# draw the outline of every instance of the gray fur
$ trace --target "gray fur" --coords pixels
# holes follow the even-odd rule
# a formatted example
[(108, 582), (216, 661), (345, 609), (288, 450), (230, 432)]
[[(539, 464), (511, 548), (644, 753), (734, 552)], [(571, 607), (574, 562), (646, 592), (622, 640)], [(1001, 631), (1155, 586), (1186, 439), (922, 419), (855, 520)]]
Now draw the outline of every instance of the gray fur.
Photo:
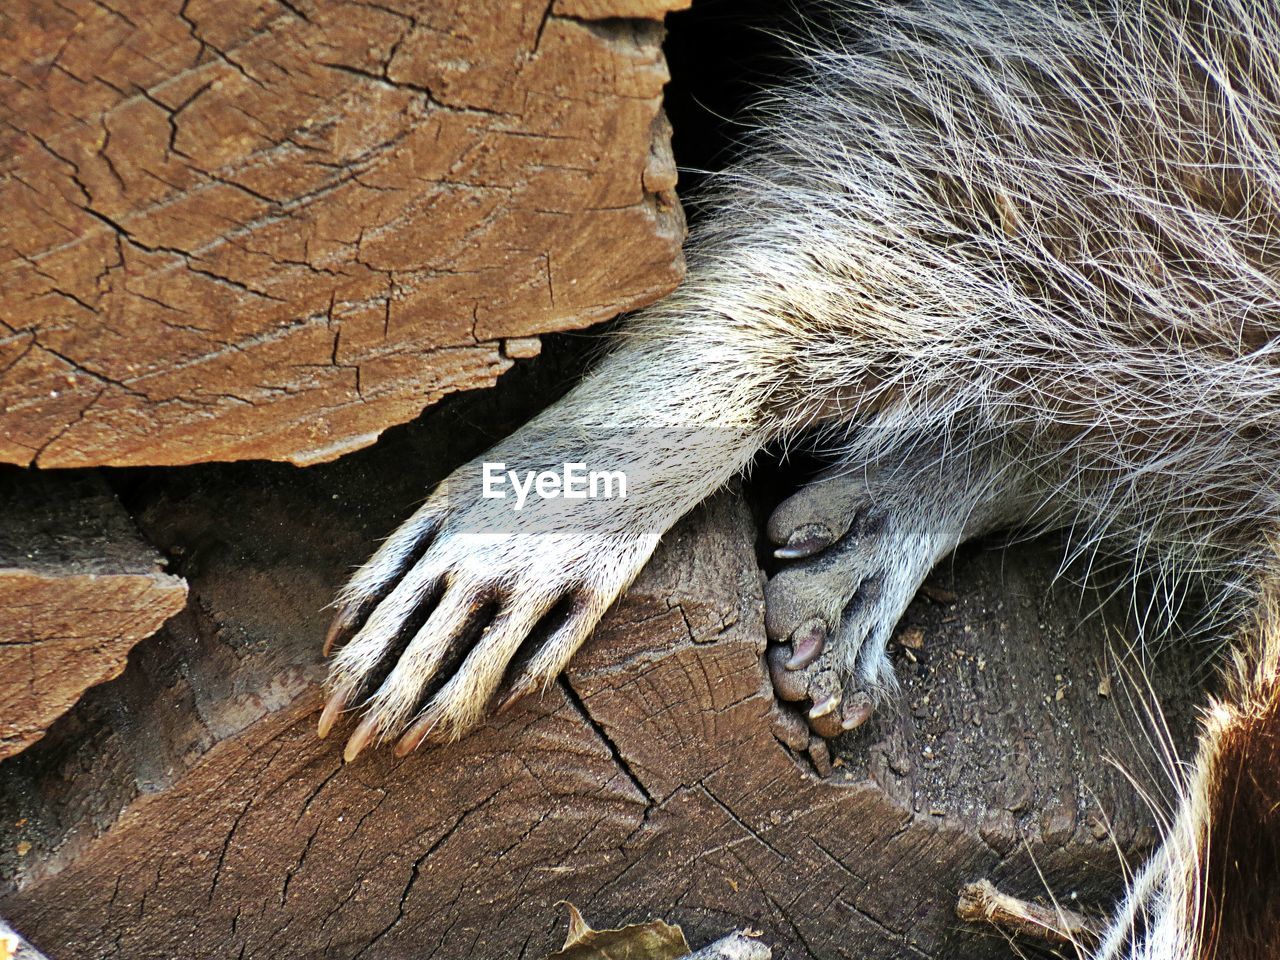
[[(1195, 577), (1211, 587), (1214, 615), (1225, 622), (1250, 601), (1258, 572), (1276, 561), (1266, 539), (1280, 523), (1280, 7), (1273, 1), (1067, 3), (1050, 0), (921, 0), (861, 18), (849, 41), (830, 35), (796, 46), (804, 75), (763, 100), (741, 161), (716, 178), (688, 247), (690, 275), (678, 292), (630, 320), (614, 353), (565, 399), (487, 458), (552, 464), (587, 444), (598, 460), (622, 459), (643, 480), (626, 503), (560, 535), (538, 530), (536, 512), (498, 535), (492, 503), (437, 494), (359, 573), (340, 598), (345, 617), (395, 580), (399, 583), (333, 661), (339, 707), (354, 697), (418, 602), (443, 583), (445, 596), (386, 681), (363, 704), (370, 736), (397, 735), (416, 714), (443, 737), (458, 736), (483, 716), (521, 639), (561, 596), (579, 597), (573, 616), (515, 681), (517, 690), (554, 677), (677, 518), (746, 466), (765, 444), (814, 436), (839, 451), (852, 476), (872, 464), (897, 463), (894, 503), (902, 524), (936, 534), (885, 543), (885, 550), (921, 545), (868, 650), (847, 640), (833, 662), (852, 681), (887, 682), (882, 649), (889, 627), (940, 550), (991, 525), (970, 518), (1070, 529), (1073, 555), (1118, 554), (1164, 581)], [(479, 596), (498, 597), (499, 617), (425, 708), (420, 697)], [(398, 569), (427, 526), (435, 539), (411, 571)], [(1173, 897), (1153, 929), (1178, 928)], [(1159, 862), (1145, 874), (1144, 890), (1158, 886)], [(946, 501), (913, 507), (911, 497), (942, 496)]]

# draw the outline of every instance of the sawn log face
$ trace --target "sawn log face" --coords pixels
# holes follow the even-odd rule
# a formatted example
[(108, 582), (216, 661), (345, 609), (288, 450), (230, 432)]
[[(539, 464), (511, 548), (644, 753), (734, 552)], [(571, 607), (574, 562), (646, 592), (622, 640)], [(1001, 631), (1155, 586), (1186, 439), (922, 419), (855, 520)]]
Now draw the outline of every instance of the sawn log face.
[(454, 390), (490, 385), (539, 333), (583, 327), (657, 299), (681, 278), (683, 226), (661, 97), (667, 71), (661, 51), (662, 15), (686, 0), (449, 0), (296, 0), (123, 0), (119, 2), (16, 0), (0, 25), (0, 461), (45, 466), (172, 464), (257, 458), (313, 463), (365, 445)]
[(162, 569), (162, 557), (143, 538), (106, 483), (93, 474), (48, 474), (7, 468), (0, 470), (0, 606), (4, 613), (0, 646), (0, 760), (37, 741), (52, 722), (73, 705), (87, 688), (119, 675), (134, 644), (156, 632), (167, 619), (182, 610), (187, 596), (186, 582)]

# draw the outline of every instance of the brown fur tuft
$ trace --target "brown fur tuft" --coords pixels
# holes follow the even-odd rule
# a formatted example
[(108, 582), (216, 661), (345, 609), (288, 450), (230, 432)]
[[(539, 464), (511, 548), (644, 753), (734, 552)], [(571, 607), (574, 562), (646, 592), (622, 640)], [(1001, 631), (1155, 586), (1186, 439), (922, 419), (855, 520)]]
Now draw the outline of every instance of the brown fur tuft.
[(1202, 888), (1204, 892), (1201, 960), (1262, 960), (1280, 955), (1280, 583), (1272, 582), (1265, 591), (1255, 620), (1242, 635), (1227, 701), (1211, 709), (1202, 743), (1207, 775)]

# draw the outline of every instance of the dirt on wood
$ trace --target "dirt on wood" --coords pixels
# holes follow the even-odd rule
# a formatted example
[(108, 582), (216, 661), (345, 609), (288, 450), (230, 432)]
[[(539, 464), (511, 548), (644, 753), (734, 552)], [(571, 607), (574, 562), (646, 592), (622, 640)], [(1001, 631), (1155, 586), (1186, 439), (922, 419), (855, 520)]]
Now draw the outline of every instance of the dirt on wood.
[(14, 0), (0, 21), (0, 417), (0, 461), (49, 467), (188, 463), (257, 458), (312, 464), (357, 449), (452, 391), (492, 384), (540, 333), (584, 327), (659, 298), (681, 278), (683, 226), (661, 97), (667, 71), (660, 47), (663, 14), (688, 0), (191, 0), (159, 6), (150, 0)]

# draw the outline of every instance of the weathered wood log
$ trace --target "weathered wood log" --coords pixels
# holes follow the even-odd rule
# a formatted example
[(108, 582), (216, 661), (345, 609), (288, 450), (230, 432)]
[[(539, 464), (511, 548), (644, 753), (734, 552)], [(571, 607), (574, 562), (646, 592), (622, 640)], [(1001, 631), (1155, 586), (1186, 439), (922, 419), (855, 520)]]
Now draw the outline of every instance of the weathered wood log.
[[(593, 924), (612, 927), (659, 917), (681, 925), (692, 943), (707, 943), (740, 926), (759, 930), (778, 958), (1008, 958), (1005, 940), (954, 917), (957, 890), (986, 876), (1010, 894), (1033, 900), (1048, 887), (1064, 902), (1101, 912), (1119, 889), (1123, 864), (1151, 846), (1151, 815), (1107, 756), (1142, 774), (1154, 761), (1115, 679), (1109, 697), (1099, 694), (1114, 618), (1081, 622), (1078, 591), (1048, 588), (1057, 553), (1042, 545), (965, 553), (907, 616), (902, 698), (841, 743), (830, 777), (773, 735), (777, 711), (763, 669), (762, 596), (752, 517), (737, 493), (722, 494), (679, 525), (561, 682), (455, 745), (395, 760), (383, 749), (344, 767), (340, 740), (314, 739), (324, 606), (337, 582), (450, 465), (477, 453), (491, 438), (457, 423), (508, 425), (528, 412), (520, 370), (493, 394), (451, 399), (414, 427), (396, 431), (370, 450), (303, 472), (272, 464), (210, 466), (160, 474), (130, 486), (124, 497), (151, 539), (180, 560), (194, 600), (156, 639), (140, 644), (125, 675), (93, 691), (36, 746), (0, 766), (0, 910), (52, 957), (464, 958), (545, 956), (563, 942), (560, 899), (588, 905)], [(1153, 690), (1177, 702), (1187, 697), (1187, 661), (1174, 654), (1152, 675)]]
[(667, 74), (660, 48), (662, 15), (689, 0), (193, 0), (159, 6), (152, 0), (15, 0), (0, 23), (0, 409), (0, 461), (45, 466), (176, 464), (257, 457), (311, 464), (365, 445), (451, 391), (491, 384), (539, 333), (583, 327), (656, 299), (678, 283), (683, 223), (660, 96)]
[(41, 737), (48, 725), (75, 703), (86, 688), (117, 676), (124, 668), (128, 652), (138, 641), (155, 633), (165, 621), (185, 606), (186, 582), (163, 571), (161, 556), (144, 540), (105, 482), (93, 476), (44, 475), (10, 468), (0, 472), (0, 609), (5, 613), (0, 642), (0, 759), (16, 753)]

